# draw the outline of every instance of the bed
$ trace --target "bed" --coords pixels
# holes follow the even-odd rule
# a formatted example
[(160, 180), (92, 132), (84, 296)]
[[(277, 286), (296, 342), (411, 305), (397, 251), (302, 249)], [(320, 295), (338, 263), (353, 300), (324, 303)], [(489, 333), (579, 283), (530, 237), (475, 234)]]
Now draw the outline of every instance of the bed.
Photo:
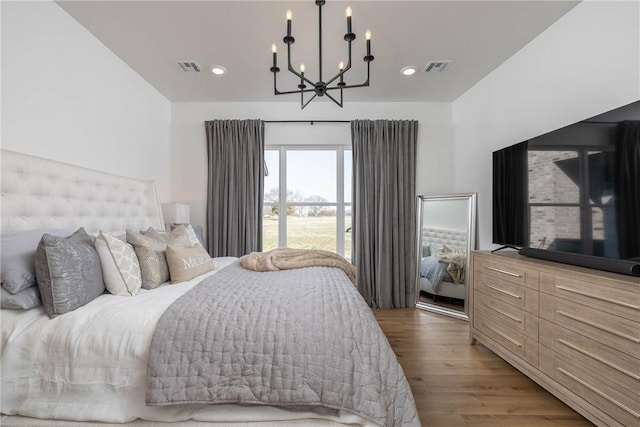
[[(163, 283), (153, 289), (142, 289), (134, 296), (115, 295), (105, 292), (81, 306), (51, 318), (41, 306), (27, 310), (1, 309), (2, 425), (54, 425), (55, 420), (120, 423), (168, 422), (212, 424), (269, 422), (286, 425), (420, 425), (411, 392), (401, 368), (370, 311), (345, 274), (337, 268), (315, 267), (272, 273), (245, 272), (236, 258), (211, 259), (212, 270), (179, 284)], [(114, 234), (149, 228), (165, 229), (154, 183), (122, 177), (9, 151), (2, 150), (2, 235), (33, 230), (74, 230), (82, 226), (91, 234), (107, 229)], [(337, 386), (329, 371), (344, 369), (343, 365), (353, 365), (347, 373), (355, 379)], [(347, 350), (336, 350), (321, 357), (323, 348), (345, 340)], [(236, 394), (216, 396), (228, 381)], [(220, 359), (205, 348), (221, 344)], [(239, 358), (252, 361), (246, 366), (240, 364), (233, 351), (241, 352)], [(236, 397), (244, 393), (252, 395), (254, 401), (240, 400)], [(295, 305), (285, 299), (287, 294), (296, 295)], [(274, 331), (258, 329), (273, 322)], [(246, 299), (248, 293), (260, 295), (259, 299)], [(345, 318), (347, 312), (355, 312), (360, 317)], [(264, 306), (279, 307), (266, 311), (260, 301), (268, 301)], [(300, 317), (300, 310), (310, 314), (306, 320)], [(321, 394), (317, 402), (308, 395)], [(285, 350), (260, 349), (272, 346)], [(278, 382), (287, 383), (283, 390)]]
[(420, 269), (419, 284), (420, 291), (427, 293), (436, 297), (445, 297), (460, 300), (466, 300), (466, 288), (465, 283), (467, 252), (467, 230), (459, 230), (425, 226), (422, 231), (422, 253)]

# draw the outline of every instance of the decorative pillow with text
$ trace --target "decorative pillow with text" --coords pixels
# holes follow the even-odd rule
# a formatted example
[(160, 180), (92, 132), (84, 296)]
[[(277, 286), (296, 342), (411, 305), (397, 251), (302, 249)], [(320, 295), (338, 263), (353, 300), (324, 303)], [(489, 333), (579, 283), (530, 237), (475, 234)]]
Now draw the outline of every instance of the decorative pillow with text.
[(177, 283), (186, 281), (205, 273), (214, 270), (214, 266), (211, 258), (208, 253), (199, 243), (191, 247), (185, 247), (168, 245), (166, 251), (166, 257), (169, 268), (171, 281), (173, 283)]

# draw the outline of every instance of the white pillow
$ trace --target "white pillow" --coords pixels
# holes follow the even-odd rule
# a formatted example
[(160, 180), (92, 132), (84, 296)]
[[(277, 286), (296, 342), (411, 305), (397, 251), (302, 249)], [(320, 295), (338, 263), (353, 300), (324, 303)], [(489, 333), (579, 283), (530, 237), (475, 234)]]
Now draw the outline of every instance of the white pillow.
[(185, 227), (185, 232), (186, 232), (192, 246), (196, 244), (199, 244), (204, 247), (205, 246), (203, 233), (202, 226), (198, 226), (194, 227), (190, 224), (179, 224), (173, 223), (169, 225), (171, 231), (179, 227)]
[(443, 246), (445, 246), (441, 243), (431, 243), (430, 246), (430, 254), (431, 256), (435, 256), (438, 254), (436, 253), (442, 252), (444, 251)]
[(109, 292), (116, 295), (129, 296), (137, 295), (142, 285), (141, 272), (139, 262), (133, 247), (127, 243), (106, 232), (100, 231), (95, 241), (95, 246), (100, 258), (103, 274), (103, 279), (106, 287)]
[(191, 245), (200, 245), (201, 243), (196, 234), (191, 224), (187, 224), (185, 227), (185, 231)]

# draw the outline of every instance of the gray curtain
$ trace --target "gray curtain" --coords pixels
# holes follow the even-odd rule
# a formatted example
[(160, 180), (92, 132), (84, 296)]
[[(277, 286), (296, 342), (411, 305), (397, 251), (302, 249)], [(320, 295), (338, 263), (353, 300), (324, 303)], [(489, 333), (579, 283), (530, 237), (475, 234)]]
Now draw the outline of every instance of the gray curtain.
[(391, 308), (410, 307), (414, 305), (416, 248), (416, 158), (418, 121), (357, 120), (351, 122), (353, 157), (352, 258), (355, 265), (358, 289), (370, 306), (378, 308)]
[(528, 140), (515, 145), (493, 152), (493, 217), (493, 242), (497, 244), (521, 246), (530, 246), (529, 235), (530, 237), (529, 222)]
[(640, 211), (640, 121), (622, 121), (617, 124), (617, 136), (615, 156), (615, 198), (620, 257), (624, 259), (640, 258), (640, 219), (637, 215)]
[(214, 257), (229, 256), (241, 256), (251, 252), (262, 250), (262, 221), (264, 170), (264, 122), (260, 120), (213, 120), (205, 122), (208, 160), (207, 233), (210, 256)]

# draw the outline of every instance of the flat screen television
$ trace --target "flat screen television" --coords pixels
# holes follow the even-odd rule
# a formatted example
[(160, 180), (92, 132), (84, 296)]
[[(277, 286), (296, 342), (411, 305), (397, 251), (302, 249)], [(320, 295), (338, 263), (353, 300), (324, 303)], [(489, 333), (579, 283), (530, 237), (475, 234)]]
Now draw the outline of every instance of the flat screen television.
[(523, 255), (632, 275), (640, 276), (640, 100), (628, 105), (493, 152), (493, 244), (519, 249)]

